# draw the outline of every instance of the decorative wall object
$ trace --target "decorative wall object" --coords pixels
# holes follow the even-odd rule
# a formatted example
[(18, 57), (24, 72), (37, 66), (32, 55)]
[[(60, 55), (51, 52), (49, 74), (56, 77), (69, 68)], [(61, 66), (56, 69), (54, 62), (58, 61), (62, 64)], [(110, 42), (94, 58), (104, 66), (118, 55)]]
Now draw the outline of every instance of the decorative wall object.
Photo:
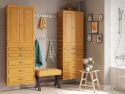
[(103, 21), (103, 17), (104, 18), (102, 13), (100, 13), (98, 17), (98, 19), (101, 23)]
[(93, 14), (91, 13), (89, 14), (88, 15), (88, 19), (87, 17), (88, 22), (92, 22), (93, 20)]
[(91, 21), (91, 33), (95, 34), (98, 33), (98, 22), (97, 21), (93, 21), (92, 23)]
[(103, 40), (102, 35), (103, 34), (98, 34), (96, 37), (97, 44), (98, 43), (102, 43), (102, 38)]
[(41, 30), (45, 29), (46, 28), (46, 24), (45, 19), (44, 17), (40, 17), (40, 26), (39, 26)]
[(90, 34), (88, 34), (87, 38), (88, 42), (92, 42), (92, 35)]

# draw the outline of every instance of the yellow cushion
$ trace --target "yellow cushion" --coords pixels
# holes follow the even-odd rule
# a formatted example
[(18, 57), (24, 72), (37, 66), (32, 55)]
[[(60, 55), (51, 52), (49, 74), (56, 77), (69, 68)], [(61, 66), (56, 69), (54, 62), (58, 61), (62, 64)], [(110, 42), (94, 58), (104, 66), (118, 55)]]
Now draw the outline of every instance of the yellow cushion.
[(60, 75), (62, 74), (62, 71), (59, 69), (54, 68), (50, 69), (44, 69), (36, 70), (36, 75), (39, 77), (49, 76)]

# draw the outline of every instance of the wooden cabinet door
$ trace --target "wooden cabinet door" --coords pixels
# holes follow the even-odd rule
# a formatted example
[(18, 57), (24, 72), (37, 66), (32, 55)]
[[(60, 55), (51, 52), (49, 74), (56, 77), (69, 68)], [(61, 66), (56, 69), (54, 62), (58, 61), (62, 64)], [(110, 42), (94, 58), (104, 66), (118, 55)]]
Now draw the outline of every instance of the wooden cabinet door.
[(75, 42), (76, 46), (81, 47), (83, 47), (83, 13), (81, 12), (76, 12), (75, 17), (75, 23), (76, 21), (75, 26), (76, 27), (75, 34)]
[(20, 34), (20, 26), (19, 28), (20, 20), (20, 7), (12, 6), (14, 7), (7, 7), (7, 45), (10, 46), (15, 46), (19, 45), (20, 41), (20, 36), (19, 38)]
[(20, 20), (21, 18), (20, 23), (20, 38), (21, 42), (20, 40), (21, 44), (22, 45), (33, 46), (34, 44), (34, 24), (33, 26), (34, 22), (34, 12), (33, 8), (25, 7), (23, 8), (21, 8), (21, 15)]
[(63, 32), (64, 30), (63, 35), (64, 45), (76, 45), (74, 44), (75, 42), (75, 12), (69, 11), (64, 11), (63, 16), (63, 23), (64, 21)]

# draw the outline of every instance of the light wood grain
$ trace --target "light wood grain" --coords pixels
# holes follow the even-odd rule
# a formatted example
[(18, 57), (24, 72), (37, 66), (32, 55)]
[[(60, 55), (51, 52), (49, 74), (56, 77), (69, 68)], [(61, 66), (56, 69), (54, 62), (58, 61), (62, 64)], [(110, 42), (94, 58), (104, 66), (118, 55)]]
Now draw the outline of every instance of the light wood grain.
[(82, 60), (84, 55), (84, 47), (83, 42), (84, 34), (83, 17), (84, 17), (82, 12), (72, 11), (62, 11), (58, 13), (58, 67), (63, 70), (62, 78), (63, 80), (76, 79), (80, 79), (81, 75), (79, 71), (78, 70), (83, 68)]
[(53, 68), (49, 68), (51, 69), (44, 69), (36, 70), (36, 75), (39, 77), (50, 76), (61, 75), (62, 73), (63, 72), (59, 69)]
[(35, 71), (34, 70), (34, 9), (31, 7), (20, 6), (12, 5), (8, 5), (7, 8), (7, 39), (6, 56), (6, 84), (7, 86), (11, 86), (23, 84), (33, 84), (35, 79), (34, 78)]

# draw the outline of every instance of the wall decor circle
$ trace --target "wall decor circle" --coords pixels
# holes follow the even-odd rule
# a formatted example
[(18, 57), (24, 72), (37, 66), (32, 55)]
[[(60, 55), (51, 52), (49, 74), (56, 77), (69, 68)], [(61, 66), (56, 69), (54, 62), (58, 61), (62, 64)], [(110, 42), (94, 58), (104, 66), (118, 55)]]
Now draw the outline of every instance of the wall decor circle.
[(100, 13), (98, 17), (98, 19), (101, 23), (103, 21), (103, 17), (104, 18), (102, 13)]
[(88, 34), (87, 38), (88, 42), (92, 42), (92, 35), (90, 34)]

